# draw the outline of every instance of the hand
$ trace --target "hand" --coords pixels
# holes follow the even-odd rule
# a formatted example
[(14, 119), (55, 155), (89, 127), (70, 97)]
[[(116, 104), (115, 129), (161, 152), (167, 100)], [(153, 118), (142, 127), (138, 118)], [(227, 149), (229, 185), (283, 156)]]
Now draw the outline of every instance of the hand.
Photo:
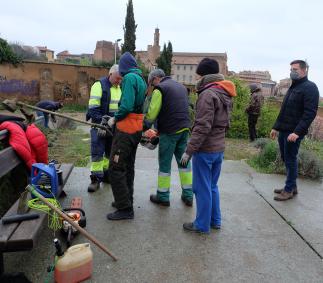
[(114, 117), (113, 117), (109, 119), (107, 123), (110, 128), (112, 128), (114, 126), (115, 122), (116, 122)]
[(278, 135), (278, 131), (274, 129), (272, 129), (270, 133), (270, 138), (274, 140), (277, 136)]
[(299, 137), (297, 134), (293, 133), (289, 134), (289, 136), (287, 137), (287, 141), (292, 142), (296, 142), (296, 141)]
[(97, 136), (100, 138), (105, 138), (107, 135), (107, 131), (103, 129), (99, 128), (97, 130)]
[(180, 163), (183, 167), (186, 167), (188, 164), (191, 157), (190, 155), (189, 155), (185, 152), (184, 152), (181, 158)]

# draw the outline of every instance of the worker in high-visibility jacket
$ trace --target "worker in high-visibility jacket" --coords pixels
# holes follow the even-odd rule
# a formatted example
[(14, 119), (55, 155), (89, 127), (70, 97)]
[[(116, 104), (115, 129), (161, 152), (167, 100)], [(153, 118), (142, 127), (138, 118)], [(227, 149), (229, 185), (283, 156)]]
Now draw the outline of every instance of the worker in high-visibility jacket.
[[(91, 89), (87, 115), (86, 120), (90, 119), (94, 123), (102, 124), (106, 125), (108, 118), (114, 116), (114, 114), (118, 109), (118, 104), (121, 97), (121, 90), (120, 85), (122, 78), (119, 73), (118, 65), (114, 65), (110, 68), (108, 77), (103, 77), (94, 83)], [(94, 192), (99, 189), (101, 182), (109, 183), (109, 174), (108, 170), (109, 166), (109, 160), (112, 144), (112, 136), (109, 136), (105, 130), (95, 128), (91, 128), (90, 132), (91, 136), (91, 174), (90, 176), (91, 182), (88, 188), (88, 192)]]
[(180, 162), (182, 155), (185, 151), (188, 141), (190, 124), (188, 94), (187, 89), (181, 84), (177, 82), (170, 77), (166, 76), (163, 70), (156, 69), (150, 72), (148, 79), (149, 84), (153, 85), (154, 89), (148, 111), (144, 119), (144, 129), (148, 129), (155, 123), (159, 134), (159, 149), (158, 158), (159, 166), (157, 190), (157, 194), (150, 195), (151, 202), (164, 206), (169, 206), (170, 189), (171, 179), (171, 163), (174, 155), (178, 165), (179, 173), (182, 191), (181, 198), (185, 205), (192, 206), (193, 201), (192, 182), (192, 174), (190, 162), (187, 166), (182, 166)]

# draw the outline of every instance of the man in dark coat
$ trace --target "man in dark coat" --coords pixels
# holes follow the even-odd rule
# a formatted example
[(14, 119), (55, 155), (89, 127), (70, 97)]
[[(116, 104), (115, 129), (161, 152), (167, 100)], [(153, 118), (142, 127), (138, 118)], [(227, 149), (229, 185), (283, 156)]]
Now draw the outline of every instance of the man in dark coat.
[(246, 109), (246, 113), (248, 114), (248, 120), (249, 138), (251, 142), (255, 140), (257, 138), (256, 127), (257, 121), (260, 115), (262, 106), (264, 102), (264, 97), (262, 94), (260, 85), (255, 83), (251, 83), (249, 87), (250, 87), (251, 96), (249, 105)]
[(307, 133), (310, 126), (316, 115), (319, 101), (319, 92), (317, 86), (307, 78), (307, 71), (308, 67), (306, 62), (302, 60), (295, 60), (290, 63), (291, 67), (290, 77), (292, 80), (292, 85), (288, 90), (281, 107), (280, 112), (272, 129), (270, 135), (273, 140), (278, 136), (279, 147), (282, 159), (284, 162), (286, 170), (286, 180), (284, 188), (273, 190), (277, 194), (274, 198), (274, 200), (283, 201), (290, 199), (298, 193), (296, 181), (298, 172), (297, 161), (298, 152), (301, 141)]

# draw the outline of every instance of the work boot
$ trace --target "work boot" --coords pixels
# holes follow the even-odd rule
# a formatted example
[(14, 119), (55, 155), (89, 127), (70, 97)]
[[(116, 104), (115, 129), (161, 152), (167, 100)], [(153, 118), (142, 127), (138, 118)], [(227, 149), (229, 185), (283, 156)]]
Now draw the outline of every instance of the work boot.
[(170, 202), (168, 201), (161, 201), (156, 194), (151, 194), (150, 197), (150, 201), (156, 204), (158, 204), (162, 206), (166, 206), (168, 207), (170, 206)]
[[(279, 194), (281, 194), (284, 190), (284, 188), (280, 189), (276, 189), (275, 188), (274, 193)], [(293, 191), (293, 195), (297, 195), (298, 194), (297, 187), (295, 187)]]
[(194, 223), (190, 222), (192, 223), (184, 223), (183, 226), (184, 231), (192, 232), (194, 233), (209, 234), (209, 232), (204, 232), (195, 227)]
[(106, 170), (104, 172), (103, 182), (107, 184), (110, 184), (109, 172), (110, 171)]
[(274, 197), (274, 200), (279, 201), (285, 201), (293, 198), (293, 192), (286, 192), (284, 189), (282, 192)]
[(94, 175), (90, 175), (91, 181), (90, 185), (88, 187), (88, 192), (94, 192), (98, 190), (100, 186), (100, 182), (98, 178)]
[(134, 219), (134, 213), (133, 208), (128, 208), (126, 209), (120, 210), (116, 210), (115, 212), (107, 214), (107, 219), (110, 220), (119, 220)]
[(182, 194), (181, 198), (185, 205), (191, 207), (192, 207), (193, 203), (193, 199), (191, 199), (185, 198)]

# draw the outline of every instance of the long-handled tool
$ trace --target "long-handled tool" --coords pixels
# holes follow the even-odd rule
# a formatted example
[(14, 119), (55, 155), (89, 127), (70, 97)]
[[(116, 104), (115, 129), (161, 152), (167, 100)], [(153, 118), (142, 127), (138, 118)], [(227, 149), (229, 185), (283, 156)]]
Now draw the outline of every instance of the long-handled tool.
[(101, 243), (84, 229), (78, 225), (75, 221), (62, 212), (61, 210), (54, 206), (45, 199), (42, 195), (38, 193), (34, 187), (30, 185), (29, 184), (26, 188), (26, 190), (27, 190), (38, 198), (65, 220), (68, 222), (83, 235), (91, 241), (107, 254), (115, 261), (117, 261), (117, 258)]
[(34, 106), (21, 102), (14, 100), (7, 99), (2, 102), (2, 104), (7, 110), (11, 112), (15, 112), (18, 108), (19, 107), (25, 107), (43, 112), (55, 115), (61, 117), (91, 126), (95, 128), (100, 128), (107, 131), (108, 135), (113, 135), (111, 131), (106, 127), (102, 125), (94, 123), (89, 122), (79, 119), (57, 112), (52, 111)]

